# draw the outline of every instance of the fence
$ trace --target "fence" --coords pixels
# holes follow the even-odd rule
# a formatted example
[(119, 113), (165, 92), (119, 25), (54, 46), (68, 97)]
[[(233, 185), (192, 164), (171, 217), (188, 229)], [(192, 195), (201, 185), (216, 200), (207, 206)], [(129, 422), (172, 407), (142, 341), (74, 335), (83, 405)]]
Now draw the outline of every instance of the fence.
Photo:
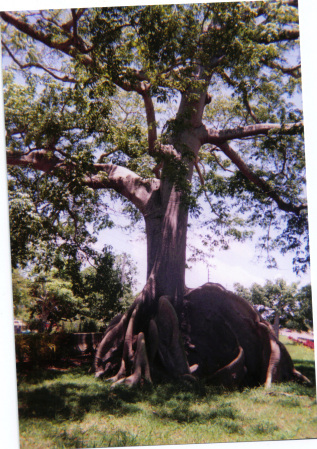
[(102, 333), (56, 333), (54, 334), (20, 334), (15, 336), (16, 358), (17, 362), (51, 362), (84, 355), (89, 356), (93, 356), (97, 347), (101, 340), (103, 335)]

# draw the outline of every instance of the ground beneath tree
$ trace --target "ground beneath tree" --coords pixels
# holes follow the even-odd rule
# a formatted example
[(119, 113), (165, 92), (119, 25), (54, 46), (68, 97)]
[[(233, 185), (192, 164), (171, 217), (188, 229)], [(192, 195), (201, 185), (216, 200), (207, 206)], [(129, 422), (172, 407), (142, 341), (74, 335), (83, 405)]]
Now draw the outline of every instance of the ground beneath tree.
[(44, 361), (38, 364), (34, 364), (34, 362), (24, 361), (26, 362), (17, 362), (16, 366), (18, 373), (29, 372), (39, 368), (44, 370), (66, 372), (78, 367), (86, 367), (88, 372), (93, 372), (93, 355), (88, 356), (80, 356), (68, 358), (63, 359), (52, 362), (46, 362)]

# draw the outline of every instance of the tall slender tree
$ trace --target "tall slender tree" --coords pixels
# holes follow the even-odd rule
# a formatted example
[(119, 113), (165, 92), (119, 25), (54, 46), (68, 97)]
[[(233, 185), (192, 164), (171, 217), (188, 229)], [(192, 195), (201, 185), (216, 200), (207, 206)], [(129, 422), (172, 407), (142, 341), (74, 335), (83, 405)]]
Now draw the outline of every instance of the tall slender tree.
[[(186, 246), (189, 213), (197, 218), (201, 214), (203, 198), (210, 209), (205, 223), (209, 229), (209, 242), (217, 240), (225, 245), (229, 237), (246, 238), (248, 226), (259, 225), (266, 231), (262, 245), (267, 248), (279, 246), (282, 252), (295, 251), (294, 266), (297, 271), (304, 270), (308, 263), (307, 210), (304, 188), (304, 157), (301, 115), (297, 93), (300, 88), (299, 33), (296, 0), (281, 1), (142, 6), (11, 13), (2, 11), (4, 62), (11, 60), (14, 68), (5, 70), (5, 106), (8, 160), (12, 182), (12, 197), (26, 200), (26, 223), (30, 223), (30, 231), (22, 240), (27, 258), (36, 233), (57, 252), (64, 248), (73, 264), (82, 248), (88, 256), (91, 237), (86, 225), (105, 216), (105, 205), (118, 194), (134, 219), (140, 217), (144, 220), (147, 242), (147, 283), (127, 314), (118, 317), (109, 328), (97, 354), (96, 369), (99, 375), (113, 373), (115, 381), (133, 384), (158, 373), (179, 376), (194, 373), (229, 383), (254, 383), (298, 376), (284, 347), (276, 341), (270, 329), (246, 302), (214, 284), (190, 292), (185, 286)], [(24, 75), (24, 85), (19, 84), (17, 73)], [(103, 191), (112, 191), (111, 196), (104, 196)], [(104, 220), (97, 227), (109, 224)]]

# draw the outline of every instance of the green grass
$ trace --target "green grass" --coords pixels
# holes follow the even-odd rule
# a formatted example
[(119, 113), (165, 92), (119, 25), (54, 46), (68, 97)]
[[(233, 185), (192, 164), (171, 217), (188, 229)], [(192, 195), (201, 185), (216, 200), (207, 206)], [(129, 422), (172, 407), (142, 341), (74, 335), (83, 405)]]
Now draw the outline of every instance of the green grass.
[[(269, 391), (261, 387), (237, 391), (229, 391), (219, 387), (206, 386), (200, 383), (193, 385), (178, 383), (144, 387), (140, 389), (130, 389), (123, 387), (112, 389), (106, 381), (96, 380), (85, 366), (67, 371), (37, 370), (18, 374), (19, 408), (21, 449), (78, 448), (200, 443), (249, 441), (317, 438), (317, 411), (315, 393), (315, 388), (291, 383), (274, 385)], [(315, 383), (314, 364), (314, 354), (312, 350), (289, 342), (287, 346), (298, 370), (299, 369)]]

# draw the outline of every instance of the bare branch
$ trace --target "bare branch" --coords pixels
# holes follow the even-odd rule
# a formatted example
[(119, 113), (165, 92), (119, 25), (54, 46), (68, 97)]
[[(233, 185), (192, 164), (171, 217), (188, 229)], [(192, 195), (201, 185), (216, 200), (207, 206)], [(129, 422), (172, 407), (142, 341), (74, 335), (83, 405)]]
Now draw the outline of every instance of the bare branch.
[(118, 149), (116, 146), (114, 149), (106, 153), (102, 153), (98, 159), (98, 163), (102, 163), (104, 158), (105, 158), (118, 151)]
[(198, 159), (195, 159), (194, 164), (194, 166), (196, 170), (200, 180), (201, 185), (202, 185), (205, 197), (213, 213), (219, 218), (220, 218), (220, 216), (215, 210), (208, 196), (205, 186), (205, 181), (198, 164)]
[[(71, 19), (67, 22), (61, 25), (61, 27), (64, 31), (69, 32), (73, 26), (74, 20), (74, 15), (72, 12), (72, 19)], [(87, 8), (80, 8), (76, 11), (75, 9), (75, 16), (77, 22), (81, 16), (82, 16), (86, 9)]]
[(215, 153), (215, 149), (217, 149), (215, 146), (214, 148), (210, 150), (210, 152), (214, 158), (217, 164), (218, 165), (220, 166), (222, 170), (229, 172), (234, 173), (233, 171), (223, 166), (223, 165), (218, 158)]

